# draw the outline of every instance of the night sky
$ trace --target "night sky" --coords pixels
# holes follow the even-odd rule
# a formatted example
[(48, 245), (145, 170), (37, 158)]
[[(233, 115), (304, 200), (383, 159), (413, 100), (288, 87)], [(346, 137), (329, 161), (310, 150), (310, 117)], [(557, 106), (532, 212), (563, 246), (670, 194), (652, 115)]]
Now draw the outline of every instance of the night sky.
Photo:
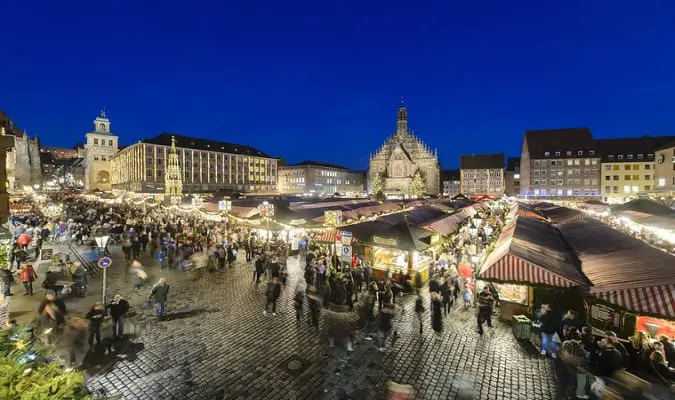
[(251, 145), (290, 162), (312, 159), (365, 169), (370, 151), (375, 151), (395, 127), (396, 110), (402, 96), (409, 109), (410, 126), (431, 148), (437, 148), (444, 168), (458, 167), (460, 153), (501, 152), (518, 156), (525, 129), (589, 126), (596, 137), (675, 134), (675, 1), (579, 0), (560, 2), (540, 1), (248, 1), (87, 1), (7, 0), (1, 7), (0, 106), (22, 127), (41, 138), (43, 144), (70, 147), (82, 139), (101, 108), (107, 107), (114, 131), (124, 145), (165, 131)]

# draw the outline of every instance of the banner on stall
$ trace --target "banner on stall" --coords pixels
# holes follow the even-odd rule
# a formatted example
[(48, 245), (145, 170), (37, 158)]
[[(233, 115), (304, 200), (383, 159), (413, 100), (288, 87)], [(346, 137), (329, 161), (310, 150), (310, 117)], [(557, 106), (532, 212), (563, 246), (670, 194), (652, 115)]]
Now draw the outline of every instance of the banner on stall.
[(327, 210), (325, 211), (324, 212), (324, 224), (330, 226), (338, 226), (342, 224), (342, 210)]

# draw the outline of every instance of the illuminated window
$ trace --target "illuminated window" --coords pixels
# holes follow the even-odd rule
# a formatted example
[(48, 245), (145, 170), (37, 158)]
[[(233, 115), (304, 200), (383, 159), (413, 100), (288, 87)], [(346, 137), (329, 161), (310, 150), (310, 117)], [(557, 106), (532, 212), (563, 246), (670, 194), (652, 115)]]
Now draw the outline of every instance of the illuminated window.
[(630, 193), (631, 189), (631, 187), (627, 185), (623, 188), (624, 193)]
[(657, 185), (661, 187), (665, 186), (665, 178), (659, 178), (658, 181)]

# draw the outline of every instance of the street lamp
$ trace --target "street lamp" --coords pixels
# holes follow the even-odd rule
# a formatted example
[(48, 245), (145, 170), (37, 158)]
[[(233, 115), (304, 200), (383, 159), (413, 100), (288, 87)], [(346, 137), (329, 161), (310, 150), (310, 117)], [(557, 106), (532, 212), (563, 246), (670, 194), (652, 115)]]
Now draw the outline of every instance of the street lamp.
[[(95, 237), (96, 243), (99, 250), (99, 260), (104, 256), (106, 251), (107, 245), (110, 239), (110, 235), (100, 235)], [(102, 274), (102, 302), (105, 307), (106, 301), (106, 294), (107, 272), (107, 265), (101, 269), (103, 269)]]

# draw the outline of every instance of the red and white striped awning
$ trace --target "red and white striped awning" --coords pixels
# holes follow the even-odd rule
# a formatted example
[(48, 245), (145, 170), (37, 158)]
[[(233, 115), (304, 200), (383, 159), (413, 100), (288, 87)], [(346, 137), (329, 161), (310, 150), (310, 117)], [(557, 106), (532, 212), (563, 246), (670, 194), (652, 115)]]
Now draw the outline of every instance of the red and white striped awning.
[(601, 288), (591, 288), (590, 293), (594, 296), (608, 302), (638, 313), (658, 315), (675, 320), (675, 285), (664, 285), (662, 286), (655, 286), (632, 288), (617, 290), (604, 290)]
[(332, 230), (327, 231), (320, 235), (316, 240), (321, 242), (334, 243), (341, 240), (340, 231), (336, 229), (332, 229)]
[(523, 284), (543, 285), (557, 287), (565, 287), (578, 286), (579, 284), (569, 279), (565, 278), (542, 267), (526, 261), (512, 254), (508, 253), (493, 264), (483, 269), (479, 276), (482, 279)]

